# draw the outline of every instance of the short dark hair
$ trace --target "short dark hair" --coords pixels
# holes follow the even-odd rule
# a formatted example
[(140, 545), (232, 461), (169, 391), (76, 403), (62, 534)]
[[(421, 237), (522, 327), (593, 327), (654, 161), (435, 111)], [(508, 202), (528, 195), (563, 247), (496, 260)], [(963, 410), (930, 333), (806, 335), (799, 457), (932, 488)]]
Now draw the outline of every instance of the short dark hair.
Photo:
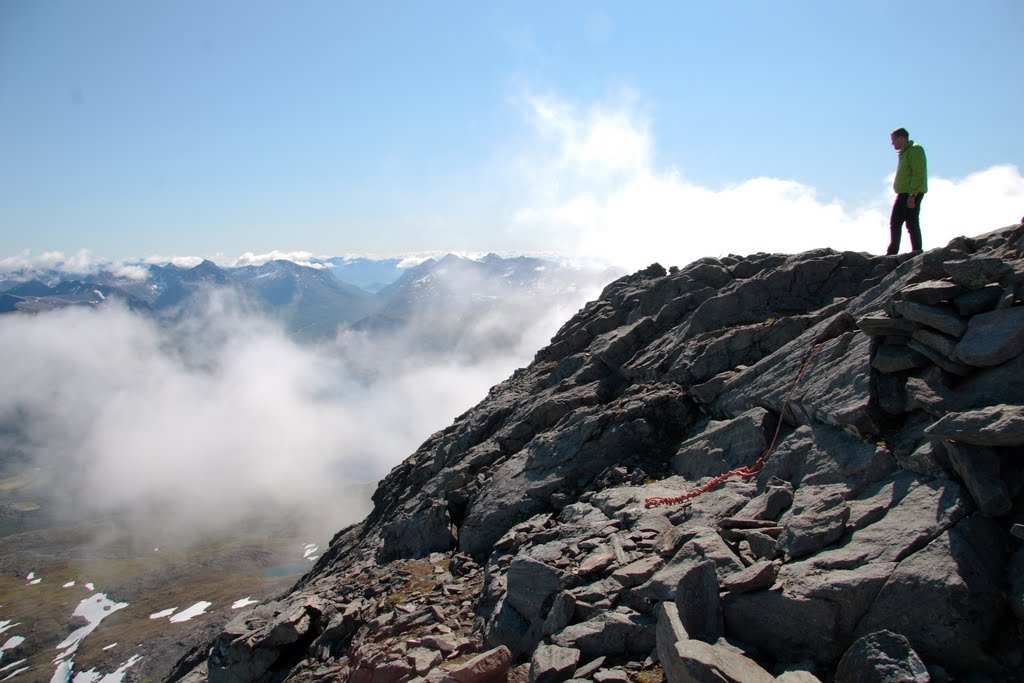
[(901, 127), (896, 129), (892, 131), (891, 135), (897, 137), (901, 137), (909, 139), (909, 134), (906, 129)]

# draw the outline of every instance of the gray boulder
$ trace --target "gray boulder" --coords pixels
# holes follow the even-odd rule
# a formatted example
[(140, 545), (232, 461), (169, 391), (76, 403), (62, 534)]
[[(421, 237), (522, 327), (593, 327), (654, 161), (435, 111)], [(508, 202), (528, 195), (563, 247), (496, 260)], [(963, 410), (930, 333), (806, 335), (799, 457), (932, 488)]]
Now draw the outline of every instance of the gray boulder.
[(550, 637), (555, 644), (568, 648), (578, 649), (584, 658), (589, 659), (604, 655), (621, 655), (646, 656), (655, 648), (655, 623), (652, 618), (621, 606), (614, 611), (602, 613), (584, 622), (571, 625)]
[(659, 608), (657, 624), (657, 652), (668, 683), (771, 683), (776, 678), (752, 660), (727, 647), (722, 647), (689, 638), (682, 625), (675, 603), (663, 603)]
[(751, 500), (736, 513), (735, 517), (763, 520), (777, 520), (782, 513), (792, 505), (794, 497), (793, 487), (789, 482), (776, 478), (771, 478), (768, 482), (764, 492)]
[(795, 494), (792, 506), (780, 521), (783, 529), (778, 541), (778, 549), (790, 558), (799, 557), (812, 553), (836, 541), (844, 534), (850, 511), (844, 496), (847, 490), (844, 485), (815, 486), (801, 486)]
[(746, 592), (768, 588), (774, 584), (779, 565), (774, 562), (763, 560), (753, 564), (745, 569), (728, 577), (722, 584), (723, 589), (733, 593)]
[(984, 446), (1017, 446), (1024, 445), (1024, 406), (1016, 405), (998, 404), (971, 411), (949, 413), (925, 429), (925, 434), (931, 438), (952, 440)]
[(958, 316), (951, 307), (943, 306), (932, 306), (906, 301), (899, 301), (892, 304), (893, 309), (899, 316), (959, 339), (964, 336), (968, 326), (966, 322)]
[(675, 596), (675, 601), (683, 626), (690, 637), (712, 643), (724, 635), (719, 583), (716, 573), (716, 567), (713, 561), (708, 560), (692, 566), (682, 575)]
[(579, 650), (552, 645), (542, 645), (536, 648), (530, 661), (529, 679), (530, 683), (561, 683), (573, 677), (576, 667), (579, 663), (581, 654)]
[(856, 635), (861, 636), (888, 629), (904, 635), (926, 661), (938, 663), (954, 672), (998, 670), (998, 665), (984, 649), (986, 637), (1005, 615), (1008, 608), (999, 588), (999, 576), (1003, 558), (1000, 532), (990, 519), (973, 514), (939, 536), (926, 547), (903, 560), (889, 578), (857, 626)]
[(964, 288), (954, 282), (943, 280), (931, 280), (910, 285), (899, 291), (903, 300), (932, 305), (952, 299), (963, 292)]
[(707, 476), (716, 476), (736, 467), (753, 464), (766, 450), (770, 436), (769, 430), (775, 426), (771, 414), (763, 408), (755, 407), (730, 420), (710, 423), (700, 434), (682, 443), (672, 460), (673, 469), (679, 474), (689, 479), (697, 479)]
[(970, 259), (950, 260), (943, 263), (943, 269), (952, 279), (956, 284), (971, 290), (980, 289), (991, 283), (998, 281), (1013, 273), (1012, 268), (999, 257), (975, 257)]
[(529, 557), (517, 557), (512, 562), (507, 573), (507, 598), (510, 605), (530, 622), (540, 620), (545, 617), (555, 595), (568, 585), (569, 577), (567, 573), (559, 569)]
[(838, 666), (835, 679), (836, 683), (931, 683), (931, 677), (926, 667), (905, 637), (887, 630), (883, 630), (860, 637), (844, 655)]
[(744, 565), (728, 545), (714, 529), (702, 527), (695, 530), (693, 536), (683, 544), (671, 559), (647, 581), (634, 590), (637, 595), (655, 601), (673, 600), (678, 586), (684, 575), (697, 565), (709, 559), (713, 562), (719, 575), (723, 577), (741, 570)]
[(966, 332), (956, 345), (954, 359), (968, 365), (983, 367), (999, 365), (1021, 354), (1024, 349), (1024, 305), (996, 310), (979, 314), (972, 317)]

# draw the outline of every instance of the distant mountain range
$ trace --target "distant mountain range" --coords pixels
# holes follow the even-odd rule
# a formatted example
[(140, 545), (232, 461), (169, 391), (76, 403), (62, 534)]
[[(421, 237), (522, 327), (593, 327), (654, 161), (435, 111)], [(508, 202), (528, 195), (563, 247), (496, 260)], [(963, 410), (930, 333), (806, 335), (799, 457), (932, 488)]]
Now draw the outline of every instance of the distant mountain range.
[(38, 313), (73, 306), (101, 306), (116, 299), (132, 310), (171, 320), (202, 304), (211, 291), (231, 291), (247, 306), (282, 320), (291, 334), (300, 339), (317, 340), (335, 335), (339, 327), (375, 331), (398, 329), (418, 316), (436, 322), (441, 338), (445, 327), (466, 322), (499, 305), (538, 305), (550, 298), (601, 286), (623, 273), (597, 269), (581, 270), (550, 260), (528, 257), (505, 258), (491, 253), (477, 261), (451, 254), (439, 259), (429, 259), (413, 267), (401, 268), (402, 259), (330, 258), (319, 268), (278, 259), (258, 266), (223, 267), (207, 260), (190, 269), (172, 265), (139, 264), (146, 274), (144, 278), (132, 277), (109, 270), (78, 274), (55, 270), (10, 273), (0, 276), (0, 313)]

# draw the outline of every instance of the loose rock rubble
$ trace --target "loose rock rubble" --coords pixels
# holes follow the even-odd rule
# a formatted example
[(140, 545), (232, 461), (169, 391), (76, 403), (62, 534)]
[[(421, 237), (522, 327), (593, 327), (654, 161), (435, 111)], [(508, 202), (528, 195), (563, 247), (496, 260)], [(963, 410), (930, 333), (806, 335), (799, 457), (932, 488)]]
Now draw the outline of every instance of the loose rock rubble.
[[(276, 603), (260, 605), (230, 623), (208, 650), (182, 665), (178, 680), (257, 681), (638, 681), (1013, 681), (1024, 667), (1024, 501), (1021, 491), (1024, 443), (1024, 227), (1011, 227), (911, 257), (832, 252), (702, 259), (679, 271), (656, 265), (615, 282), (567, 323), (537, 357), (394, 469), (374, 494), (375, 509), (363, 523), (340, 532), (312, 571)], [(736, 477), (683, 505), (646, 506), (648, 498), (678, 495), (737, 467), (749, 466), (771, 449), (765, 467), (749, 478)]]

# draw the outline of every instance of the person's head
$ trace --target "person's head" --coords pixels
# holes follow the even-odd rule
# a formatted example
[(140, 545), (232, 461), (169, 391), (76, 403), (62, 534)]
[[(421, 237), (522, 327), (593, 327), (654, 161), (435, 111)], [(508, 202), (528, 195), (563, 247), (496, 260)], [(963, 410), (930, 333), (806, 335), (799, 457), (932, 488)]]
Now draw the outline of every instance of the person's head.
[(895, 150), (900, 151), (905, 147), (909, 139), (909, 132), (904, 128), (898, 128), (891, 132), (891, 143)]

